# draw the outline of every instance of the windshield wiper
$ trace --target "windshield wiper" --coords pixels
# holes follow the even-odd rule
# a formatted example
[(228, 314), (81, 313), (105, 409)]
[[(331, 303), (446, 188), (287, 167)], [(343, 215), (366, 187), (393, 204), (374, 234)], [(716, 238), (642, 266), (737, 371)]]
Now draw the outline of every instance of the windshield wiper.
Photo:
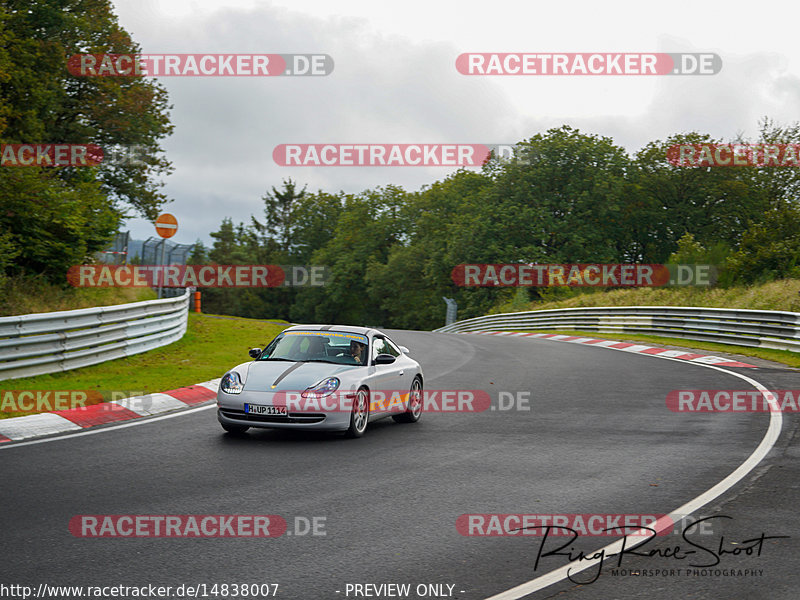
[(324, 359), (313, 359), (304, 362), (319, 362), (333, 364), (341, 365), (346, 364), (337, 361), (333, 361)]
[(296, 359), (285, 358), (281, 358), (277, 357), (279, 358), (267, 358), (259, 359), (259, 361), (280, 361), (299, 362), (303, 362), (305, 361), (294, 360)]

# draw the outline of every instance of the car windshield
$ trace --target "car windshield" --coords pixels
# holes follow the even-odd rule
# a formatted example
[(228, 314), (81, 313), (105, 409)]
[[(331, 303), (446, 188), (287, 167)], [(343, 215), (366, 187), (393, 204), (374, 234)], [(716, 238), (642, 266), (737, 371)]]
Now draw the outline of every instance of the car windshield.
[(369, 342), (367, 337), (363, 335), (336, 331), (285, 331), (269, 344), (258, 360), (263, 361), (277, 360), (284, 361), (309, 362), (325, 362), (335, 364), (360, 366), (367, 364)]

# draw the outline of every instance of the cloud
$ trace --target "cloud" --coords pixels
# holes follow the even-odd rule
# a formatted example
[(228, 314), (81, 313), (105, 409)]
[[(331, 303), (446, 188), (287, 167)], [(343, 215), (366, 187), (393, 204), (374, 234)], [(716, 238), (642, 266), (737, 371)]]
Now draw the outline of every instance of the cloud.
[[(148, 53), (186, 52), (203, 53), (327, 53), (335, 59), (334, 73), (326, 77), (177, 77), (160, 79), (169, 90), (176, 129), (163, 146), (176, 169), (167, 179), (166, 193), (176, 200), (166, 208), (182, 223), (176, 240), (189, 243), (201, 237), (207, 244), (224, 216), (247, 222), (251, 214), (262, 215), (264, 192), (289, 177), (312, 190), (356, 192), (390, 182), (412, 190), (446, 176), (451, 169), (408, 167), (280, 167), (272, 160), (272, 149), (281, 143), (507, 143), (525, 139), (548, 128), (568, 124), (587, 132), (609, 136), (633, 153), (649, 141), (687, 130), (700, 130), (726, 139), (742, 131), (753, 136), (759, 116), (768, 115), (780, 122), (791, 123), (800, 95), (800, 80), (789, 71), (786, 57), (778, 52), (727, 53), (724, 48), (702, 47), (675, 36), (660, 35), (647, 50), (667, 52), (717, 52), (723, 59), (723, 72), (713, 76), (657, 77), (467, 77), (455, 71), (455, 58), (463, 51), (508, 50), (498, 44), (502, 32), (487, 32), (488, 43), (476, 38), (472, 49), (455, 42), (452, 26), (443, 24), (441, 41), (378, 30), (366, 19), (350, 16), (321, 17), (272, 5), (250, 5), (214, 10), (202, 3), (203, 10), (165, 17), (153, 0), (136, 5), (120, 0), (121, 22)], [(128, 223), (135, 238), (152, 235), (152, 226), (140, 219)], [(544, 50), (569, 51), (569, 45), (549, 41)], [(600, 49), (599, 36), (577, 48), (585, 52), (589, 43)], [(619, 40), (620, 49), (630, 51), (630, 40)]]

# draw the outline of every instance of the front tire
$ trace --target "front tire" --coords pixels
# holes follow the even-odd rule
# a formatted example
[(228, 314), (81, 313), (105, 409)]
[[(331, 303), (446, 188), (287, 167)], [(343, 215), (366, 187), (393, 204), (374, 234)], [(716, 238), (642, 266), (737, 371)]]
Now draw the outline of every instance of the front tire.
[(353, 407), (351, 411), (350, 422), (349, 426), (345, 433), (346, 437), (355, 438), (363, 436), (368, 424), (370, 408), (370, 402), (369, 393), (366, 388), (360, 388), (357, 393), (353, 401)]
[(407, 409), (404, 413), (397, 415), (393, 415), (393, 419), (399, 423), (413, 423), (418, 422), (422, 414), (423, 402), (423, 389), (422, 382), (418, 376), (412, 384), (409, 394)]

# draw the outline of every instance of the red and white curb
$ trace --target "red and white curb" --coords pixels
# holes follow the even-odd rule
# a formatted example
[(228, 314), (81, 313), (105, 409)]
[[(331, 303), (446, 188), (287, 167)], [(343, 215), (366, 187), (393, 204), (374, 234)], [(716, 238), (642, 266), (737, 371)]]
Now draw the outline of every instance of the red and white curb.
[(24, 440), (41, 436), (78, 431), (104, 424), (139, 419), (187, 408), (216, 398), (220, 378), (165, 392), (133, 397), (77, 408), (6, 419), (0, 419), (0, 443)]
[(494, 335), (528, 337), (532, 337), (557, 341), (583, 344), (642, 354), (673, 358), (690, 362), (729, 367), (750, 368), (759, 368), (754, 365), (716, 356), (699, 354), (678, 350), (672, 350), (625, 342), (603, 339), (556, 334), (497, 331), (488, 331), (486, 332), (466, 332), (481, 335)]

